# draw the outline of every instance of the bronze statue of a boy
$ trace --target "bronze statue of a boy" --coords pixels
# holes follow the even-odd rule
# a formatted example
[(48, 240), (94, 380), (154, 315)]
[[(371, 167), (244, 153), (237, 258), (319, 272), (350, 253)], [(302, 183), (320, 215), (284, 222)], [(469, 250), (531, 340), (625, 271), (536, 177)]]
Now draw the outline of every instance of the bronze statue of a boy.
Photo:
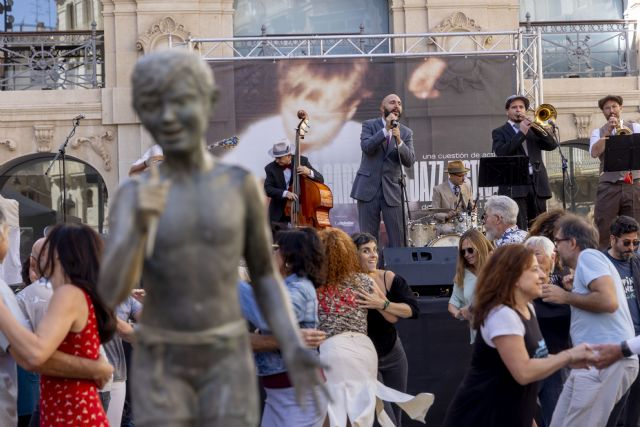
[[(184, 51), (169, 50), (144, 56), (136, 65), (132, 78), (134, 107), (143, 124), (163, 150), (165, 158), (159, 168), (122, 183), (110, 211), (110, 231), (102, 265), (98, 291), (112, 307), (125, 298), (142, 274), (146, 295), (134, 354), (133, 389), (136, 426), (254, 426), (259, 423), (256, 380), (245, 324), (239, 308), (236, 286), (240, 259), (245, 258), (261, 309), (279, 341), (291, 380), (299, 392), (320, 384), (317, 358), (303, 345), (281, 281), (272, 262), (271, 243), (264, 202), (255, 178), (242, 168), (224, 165), (207, 152), (204, 137), (216, 95), (212, 72), (200, 58)], [(156, 236), (150, 254), (145, 257), (145, 246), (150, 233)]]

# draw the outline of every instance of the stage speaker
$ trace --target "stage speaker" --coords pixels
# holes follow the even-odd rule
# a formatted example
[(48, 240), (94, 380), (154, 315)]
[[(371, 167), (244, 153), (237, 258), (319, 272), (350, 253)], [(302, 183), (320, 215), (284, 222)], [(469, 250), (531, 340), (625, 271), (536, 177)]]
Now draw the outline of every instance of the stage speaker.
[(420, 295), (429, 296), (450, 296), (457, 259), (457, 246), (451, 247), (429, 247), (385, 248), (383, 252), (383, 256), (385, 269), (390, 270), (403, 277), (414, 291)]
[[(413, 395), (422, 392), (430, 392), (435, 394), (435, 401), (426, 418), (426, 427), (437, 427), (442, 424), (448, 407), (470, 364), (472, 347), (469, 343), (469, 324), (455, 319), (447, 312), (448, 298), (418, 297), (420, 314), (418, 319), (401, 319), (396, 325), (408, 359), (408, 392)], [(425, 425), (409, 419), (404, 415), (402, 427), (425, 427)]]

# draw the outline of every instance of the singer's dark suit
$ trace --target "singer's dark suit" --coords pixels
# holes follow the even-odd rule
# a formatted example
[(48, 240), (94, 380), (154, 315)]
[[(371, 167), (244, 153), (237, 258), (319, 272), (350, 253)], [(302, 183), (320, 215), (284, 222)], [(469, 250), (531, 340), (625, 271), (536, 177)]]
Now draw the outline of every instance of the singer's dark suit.
[(363, 122), (361, 136), (361, 146), (362, 152), (361, 163), (356, 175), (351, 192), (351, 197), (357, 200), (357, 204), (360, 227), (361, 232), (367, 232), (378, 238), (381, 212), (389, 240), (389, 247), (398, 247), (404, 245), (404, 238), (401, 201), (401, 188), (400, 184), (401, 172), (400, 162), (406, 167), (412, 167), (415, 160), (415, 156), (412, 138), (413, 131), (400, 123), (400, 136), (403, 143), (397, 148), (394, 138), (388, 143), (383, 131), (385, 124), (381, 117)]
[[(264, 183), (264, 189), (268, 197), (270, 197), (269, 210), (268, 208), (269, 218), (271, 223), (282, 223), (289, 222), (290, 218), (286, 217), (284, 213), (287, 199), (283, 197), (283, 192), (289, 189), (289, 185), (285, 181), (284, 170), (274, 161), (265, 166), (266, 177)], [(304, 156), (300, 156), (300, 164), (307, 167), (313, 171), (313, 180), (324, 184), (324, 179), (322, 175), (310, 165), (308, 159)], [(296, 171), (292, 171), (292, 177), (294, 172)]]
[[(539, 214), (546, 211), (546, 200), (552, 196), (546, 169), (542, 159), (542, 150), (549, 151), (556, 149), (556, 142), (550, 134), (546, 137), (540, 137), (531, 129), (525, 134), (515, 131), (511, 124), (508, 122), (492, 131), (492, 151), (498, 156), (528, 156), (533, 172), (529, 177), (530, 185), (501, 186), (497, 193), (508, 196), (517, 202), (519, 209), (517, 225), (520, 229), (527, 230), (529, 221), (533, 220)], [(525, 139), (527, 148), (527, 153), (522, 145)]]

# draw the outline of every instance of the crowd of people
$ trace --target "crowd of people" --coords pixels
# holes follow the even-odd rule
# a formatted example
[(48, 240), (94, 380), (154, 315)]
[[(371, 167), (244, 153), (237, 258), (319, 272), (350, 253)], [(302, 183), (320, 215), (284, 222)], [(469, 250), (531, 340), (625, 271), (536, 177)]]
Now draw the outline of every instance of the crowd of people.
[[(263, 189), (271, 196), (269, 220), (283, 225), (271, 238), (263, 198), (255, 179), (245, 169), (220, 163), (205, 151), (204, 136), (216, 95), (210, 69), (191, 53), (167, 51), (144, 56), (133, 72), (134, 108), (158, 145), (131, 172), (151, 171), (124, 183), (112, 204), (108, 242), (86, 225), (58, 224), (36, 241), (24, 266), (24, 286), (16, 295), (0, 281), (0, 379), (0, 425), (54, 425), (125, 426), (127, 382), (131, 382), (136, 425), (315, 426), (400, 426), (405, 412), (410, 419), (423, 420), (435, 397), (430, 393), (406, 394), (410, 365), (395, 324), (401, 319), (416, 319), (420, 314), (419, 302), (403, 276), (381, 268), (379, 240), (381, 218), (391, 247), (404, 245), (402, 170), (415, 162), (411, 130), (399, 121), (404, 110), (399, 95), (389, 93), (380, 103), (380, 116), (363, 122), (361, 140), (362, 159), (351, 193), (357, 204), (361, 231), (350, 236), (336, 227), (286, 229), (285, 201), (298, 198), (287, 187), (294, 173), (321, 182), (324, 178), (304, 157), (296, 171), (291, 169), (291, 147), (287, 139), (274, 143)], [(596, 211), (597, 228), (586, 220), (560, 210), (546, 211), (548, 183), (540, 151), (554, 149), (551, 139), (530, 132), (532, 123), (523, 116), (529, 101), (517, 94), (506, 100), (507, 124), (494, 131), (494, 151), (499, 155), (526, 154), (530, 159), (526, 173), (533, 186), (503, 188), (485, 202), (482, 230), (472, 228), (460, 235), (456, 268), (448, 310), (452, 317), (469, 325), (472, 361), (447, 410), (445, 426), (596, 426), (637, 425), (640, 417), (638, 363), (640, 320), (639, 222), (624, 212), (634, 213), (635, 170), (601, 179)], [(460, 209), (473, 208), (463, 162), (448, 163), (449, 182), (437, 189), (446, 222)], [(592, 136), (591, 155), (601, 157), (607, 137), (620, 132), (622, 98), (610, 94), (599, 103), (608, 123)], [(8, 253), (8, 227), (0, 210), (0, 262)], [(128, 381), (125, 342), (135, 340), (133, 377)], [(253, 365), (266, 395), (260, 422)], [(602, 206), (614, 193), (622, 211), (602, 214)], [(238, 282), (240, 263), (245, 262), (247, 271)], [(603, 216), (610, 216), (606, 231)], [(142, 282), (145, 291), (133, 289)]]

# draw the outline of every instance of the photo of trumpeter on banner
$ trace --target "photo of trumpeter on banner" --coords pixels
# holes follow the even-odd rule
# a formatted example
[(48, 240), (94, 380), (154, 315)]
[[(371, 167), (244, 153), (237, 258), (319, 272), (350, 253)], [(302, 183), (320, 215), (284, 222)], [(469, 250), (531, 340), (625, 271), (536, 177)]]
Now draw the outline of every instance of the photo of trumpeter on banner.
[(359, 231), (355, 200), (350, 195), (362, 154), (360, 139), (363, 121), (382, 116), (380, 100), (390, 93), (395, 93), (402, 99), (403, 109), (399, 122), (412, 129), (416, 163), (407, 170), (407, 195), (411, 211), (431, 207), (433, 188), (447, 179), (447, 163), (459, 159), (469, 171), (466, 179), (470, 180), (474, 200), (482, 201), (494, 192), (494, 188), (477, 187), (479, 159), (491, 155), (491, 130), (504, 121), (504, 111), (501, 107), (506, 97), (515, 92), (516, 76), (515, 60), (506, 58), (443, 58), (431, 57), (385, 59), (351, 58), (326, 60), (316, 59), (296, 59), (276, 61), (232, 62), (211, 63), (222, 99), (214, 115), (215, 133), (208, 136), (208, 140), (217, 140), (233, 134), (239, 137), (239, 145), (224, 153), (223, 161), (244, 166), (264, 180), (266, 165), (273, 161), (268, 152), (275, 142), (284, 140), (295, 141), (299, 109), (307, 112), (310, 128), (300, 143), (300, 151), (322, 175), (333, 194), (334, 206), (330, 213), (332, 224), (349, 232)]

